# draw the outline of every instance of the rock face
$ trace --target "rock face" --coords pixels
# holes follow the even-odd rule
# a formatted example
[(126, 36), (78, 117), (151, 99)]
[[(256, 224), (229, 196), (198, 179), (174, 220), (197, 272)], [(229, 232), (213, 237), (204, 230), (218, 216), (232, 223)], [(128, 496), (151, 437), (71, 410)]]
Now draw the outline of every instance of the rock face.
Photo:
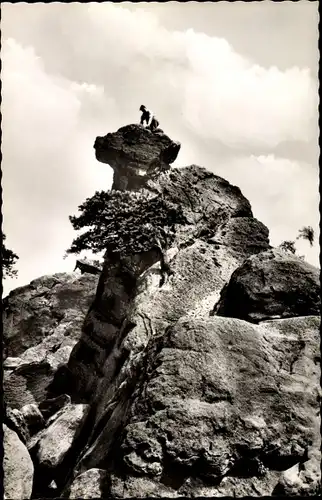
[[(174, 237), (164, 253), (165, 271), (160, 253), (148, 245), (141, 253), (126, 255), (107, 253), (95, 296), (86, 314), (81, 331), (63, 362), (54, 364), (48, 353), (52, 333), (41, 339), (45, 354), (33, 357), (34, 371), (30, 373), (30, 360), (23, 349), (10, 351), (11, 360), (6, 363), (9, 377), (24, 377), (24, 390), (10, 399), (19, 408), (36, 403), (46, 423), (37, 434), (24, 433), (35, 467), (33, 497), (91, 498), (261, 496), (315, 494), (320, 489), (320, 398), (319, 306), (317, 270), (300, 260), (270, 248), (267, 227), (254, 218), (250, 205), (238, 188), (201, 167), (168, 168), (178, 152), (174, 143), (162, 133), (153, 133), (139, 126), (131, 125), (95, 141), (96, 157), (114, 168), (114, 189), (144, 189), (173, 206), (180, 206), (183, 221), (173, 226)], [(23, 433), (24, 415), (32, 420), (34, 405), (22, 411), (9, 410), (8, 422)]]
[[(3, 310), (4, 340), (6, 356), (18, 357), (23, 354), (22, 359), (24, 363), (29, 360), (35, 361), (34, 351), (26, 351), (31, 348), (37, 346), (56, 333), (60, 333), (60, 337), (65, 337), (65, 346), (67, 339), (78, 340), (79, 331), (81, 328), (83, 317), (94, 297), (97, 284), (97, 277), (88, 274), (81, 276), (77, 273), (59, 273), (52, 276), (45, 276), (32, 281), (29, 285), (15, 289), (4, 299)], [(57, 341), (55, 346), (56, 352), (60, 347)], [(38, 355), (37, 361), (44, 358)]]
[(4, 377), (5, 399), (6, 403), (13, 408), (20, 408), (26, 404), (37, 403), (47, 398), (47, 388), (53, 378), (57, 368), (67, 362), (72, 349), (81, 335), (81, 330), (84, 316), (95, 296), (98, 277), (88, 274), (81, 276), (77, 273), (62, 273), (51, 276), (46, 276), (32, 281), (29, 285), (15, 289), (4, 300), (3, 324), (4, 328), (4, 349), (8, 357), (4, 362), (5, 368)]
[(180, 143), (172, 141), (168, 136), (161, 132), (152, 132), (148, 129), (140, 125), (129, 125), (121, 128), (116, 133), (110, 133), (103, 137), (97, 137), (94, 146), (96, 157), (99, 161), (109, 164), (114, 169), (114, 178), (113, 189), (121, 190), (130, 189), (140, 189), (147, 180), (146, 173), (152, 174), (156, 171), (160, 171), (170, 169), (169, 165), (174, 162), (180, 149)]
[[(157, 347), (151, 343), (151, 351), (148, 357), (143, 386), (132, 407), (133, 418), (124, 431), (119, 464), (119, 479), (127, 491), (127, 485), (133, 483), (138, 475), (171, 487), (180, 496), (219, 496), (216, 482), (224, 477), (264, 477), (272, 469), (276, 471), (287, 469), (296, 463), (303, 463), (312, 444), (319, 445), (319, 420), (313, 408), (317, 409), (319, 371), (315, 361), (318, 356), (318, 332), (319, 322), (317, 318), (291, 318), (287, 326), (281, 321), (271, 321), (256, 327), (237, 319), (215, 317), (204, 320), (193, 320), (184, 317), (160, 339)], [(274, 487), (271, 483), (266, 490), (266, 495), (271, 495)], [(208, 486), (199, 491), (198, 482)], [(125, 481), (121, 478), (124, 471), (129, 475)]]
[(37, 472), (34, 487), (34, 496), (46, 492), (46, 485), (49, 490), (52, 480), (56, 485), (61, 486), (61, 481), (65, 479), (65, 469), (76, 442), (80, 434), (88, 408), (88, 405), (76, 404), (67, 404), (59, 413), (47, 421), (47, 427), (34, 436), (28, 443), (28, 448), (33, 459)]
[(33, 480), (33, 472), (34, 470), (33, 463), (26, 447), (20, 440), (16, 433), (5, 425), (3, 427), (3, 438), (4, 456), (3, 460), (4, 480), (4, 498), (8, 499), (22, 500), (31, 498)]
[(109, 491), (108, 485), (109, 483), (108, 479), (108, 475), (106, 471), (101, 469), (91, 469), (76, 477), (71, 486), (69, 493), (68, 498), (72, 499), (76, 499), (83, 498), (81, 499), (103, 498), (106, 496), (104, 491)]
[(253, 256), (246, 260), (243, 265), (234, 272), (225, 290), (216, 311), (218, 315), (238, 318), (253, 322), (276, 317), (284, 318), (298, 316), (319, 315), (321, 305), (319, 272), (316, 268), (293, 255), (274, 249)]

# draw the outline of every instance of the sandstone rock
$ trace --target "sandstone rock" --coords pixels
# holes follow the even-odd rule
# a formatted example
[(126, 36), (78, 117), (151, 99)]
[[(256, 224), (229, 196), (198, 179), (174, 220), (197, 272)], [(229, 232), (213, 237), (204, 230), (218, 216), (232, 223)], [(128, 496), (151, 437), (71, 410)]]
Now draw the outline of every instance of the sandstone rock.
[(28, 445), (30, 452), (36, 454), (38, 463), (43, 465), (47, 468), (53, 469), (62, 463), (65, 456), (71, 448), (80, 431), (84, 421), (88, 407), (87, 405), (79, 404), (71, 404), (64, 407), (61, 411), (60, 415), (55, 419), (53, 423), (33, 437), (30, 441)]
[(15, 432), (5, 425), (3, 426), (4, 434), (4, 439), (3, 443), (4, 449), (4, 458), (3, 462), (4, 478), (4, 492), (5, 498), (18, 500), (23, 499), (30, 499), (32, 491), (34, 467), (26, 446), (21, 442), (18, 436)]
[(112, 189), (122, 190), (127, 189), (139, 189), (145, 184), (147, 172), (156, 169), (164, 170), (169, 168), (169, 164), (175, 161), (180, 149), (180, 143), (172, 141), (167, 135), (154, 133), (142, 126), (133, 124), (120, 128), (116, 133), (110, 133), (103, 137), (97, 137), (94, 146), (96, 154), (96, 158), (101, 162), (109, 164), (114, 169), (114, 181)]
[(19, 409), (28, 404), (36, 404), (46, 398), (48, 384), (53, 379), (54, 371), (47, 361), (39, 362), (34, 362), (20, 365), (19, 367), (8, 375), (5, 371), (3, 383), (4, 389), (4, 399), (9, 406)]
[(157, 481), (152, 478), (146, 477), (136, 477), (127, 474), (127, 476), (122, 478), (112, 475), (111, 478), (111, 483), (109, 495), (113, 498), (158, 498), (162, 497), (169, 498), (173, 498), (182, 497), (183, 495), (174, 490), (170, 487)]
[(23, 415), (18, 409), (13, 409), (7, 406), (6, 407), (5, 412), (5, 416), (4, 420), (6, 425), (12, 430), (16, 432), (20, 440), (25, 444), (27, 443), (30, 438), (30, 435), (28, 427)]
[(106, 471), (101, 469), (90, 469), (82, 474), (78, 475), (73, 481), (70, 487), (69, 492), (68, 498), (73, 499), (77, 499), (81, 498), (83, 499), (102, 498), (106, 497), (107, 484), (109, 483), (108, 475)]
[[(137, 393), (131, 412), (132, 420), (126, 427), (121, 450), (123, 465), (119, 465), (119, 470), (127, 473), (161, 482), (161, 492), (165, 483), (176, 491), (189, 477), (199, 478), (204, 484), (202, 495), (208, 496), (205, 490), (207, 482), (222, 481), (224, 477), (257, 477), (257, 489), (268, 494), (273, 491), (278, 481), (278, 475), (271, 473), (269, 482), (261, 490), (260, 477), (267, 478), (267, 472), (285, 470), (294, 464), (306, 462), (309, 451), (316, 448), (319, 437), (318, 401), (320, 369), (316, 362), (318, 355), (319, 318), (312, 317), (273, 321), (257, 326), (235, 319), (215, 317), (205, 320), (181, 319), (157, 344), (151, 342), (150, 354), (146, 359), (147, 363), (143, 386)], [(237, 489), (232, 485), (221, 490), (229, 494)], [(251, 494), (252, 487), (249, 483), (244, 490)], [(131, 495), (138, 496), (140, 490), (132, 490)]]
[(5, 350), (8, 356), (18, 357), (28, 349), (37, 345), (56, 331), (60, 325), (65, 325), (60, 334), (60, 342), (56, 338), (56, 344), (49, 347), (58, 350), (63, 340), (65, 345), (68, 337), (77, 340), (79, 336), (83, 317), (92, 301), (94, 296), (98, 278), (90, 275), (78, 276), (73, 273), (59, 273), (52, 276), (45, 276), (32, 281), (29, 285), (15, 289), (3, 300), (3, 319)]
[(37, 405), (35, 404), (27, 404), (21, 408), (21, 412), (24, 418), (29, 430), (30, 435), (32, 435), (38, 431), (45, 426), (45, 422), (44, 418)]
[[(131, 255), (106, 255), (95, 296), (80, 333), (82, 318), (77, 304), (86, 298), (82, 291), (71, 306), (70, 288), (89, 276), (67, 278), (64, 294), (55, 295), (62, 281), (60, 277), (43, 278), (34, 295), (29, 291), (13, 314), (6, 303), (7, 316), (19, 318), (7, 328), (8, 355), (21, 357), (21, 364), (5, 371), (7, 401), (17, 408), (38, 402), (47, 426), (27, 441), (35, 467), (33, 498), (65, 497), (74, 498), (182, 497), (255, 496), (286, 494), (314, 494), (320, 486), (318, 468), (320, 441), (319, 402), (321, 398), (319, 358), (319, 325), (315, 271), (297, 258), (270, 249), (267, 228), (253, 217), (250, 205), (238, 188), (201, 167), (169, 168), (180, 147), (161, 132), (153, 133), (135, 124), (95, 140), (96, 159), (110, 164), (114, 171), (113, 189), (144, 189), (180, 207), (185, 223), (174, 227), (176, 235), (166, 253), (167, 273), (160, 266), (160, 253), (150, 249)], [(248, 322), (236, 317), (209, 316), (215, 302), (222, 308), (232, 304), (227, 294), (220, 295), (223, 288), (240, 269), (247, 294), (240, 297)], [(24, 301), (34, 303), (35, 340), (21, 321), (27, 311)], [(270, 321), (275, 315), (295, 317)], [(18, 331), (22, 324), (22, 341)]]
[(284, 472), (283, 473), (278, 483), (273, 492), (275, 495), (290, 496), (321, 496), (321, 451), (316, 449), (314, 455), (308, 458), (310, 459), (303, 463), (299, 463)]
[(228, 219), (228, 221), (218, 228), (216, 235), (209, 239), (208, 242), (215, 245), (223, 245), (227, 248), (236, 253), (249, 255), (258, 253), (269, 249), (270, 247), (269, 243), (268, 230), (261, 222), (254, 218), (248, 217), (235, 217)]
[[(78, 276), (74, 274), (61, 273), (50, 277), (46, 276), (33, 281), (29, 285), (15, 289), (4, 300), (4, 326), (5, 348), (9, 357), (3, 362), (11, 368), (5, 371), (4, 376), (5, 399), (10, 406), (18, 409), (27, 404), (40, 402), (48, 397), (47, 388), (52, 381), (55, 373), (60, 366), (67, 363), (71, 352), (81, 334), (81, 328), (85, 314), (94, 297), (98, 277), (90, 275)], [(20, 357), (13, 362), (12, 355)]]
[[(68, 373), (63, 373), (67, 380), (59, 387), (73, 386), (72, 395), (83, 401), (89, 401), (95, 408), (94, 422), (86, 449), (76, 469), (79, 474), (87, 469), (99, 466), (100, 462), (106, 458), (115, 435), (126, 418), (129, 394), (133, 391), (144, 365), (147, 345), (150, 339), (161, 335), (183, 316), (208, 315), (213, 304), (219, 297), (220, 291), (235, 269), (253, 252), (269, 248), (267, 228), (257, 221), (253, 222), (251, 207), (238, 188), (203, 168), (193, 165), (180, 169), (173, 169), (146, 183), (145, 188), (182, 208), (187, 224), (177, 228), (177, 235), (173, 247), (168, 250), (171, 272), (163, 285), (159, 262), (153, 261), (149, 252), (132, 256), (133, 260), (140, 259), (137, 274), (127, 275), (132, 263), (112, 262), (107, 258), (100, 278), (96, 299), (85, 321), (82, 336), (72, 353), (68, 363)], [(220, 231), (224, 232), (225, 225), (229, 238), (223, 239), (220, 246), (208, 241)], [(238, 234), (247, 234), (248, 243), (242, 243), (242, 235), (235, 239), (240, 242), (232, 249), (234, 230)], [(228, 223), (232, 218), (241, 219), (239, 224)], [(252, 236), (255, 243), (251, 243)]]
[(71, 399), (69, 395), (65, 394), (60, 395), (55, 398), (43, 400), (39, 405), (39, 409), (46, 420), (63, 408), (67, 404), (71, 403)]
[(242, 497), (253, 497), (272, 496), (274, 486), (280, 477), (280, 473), (274, 471), (270, 471), (261, 477), (224, 477), (219, 485), (206, 485), (201, 481), (195, 478), (188, 478), (184, 480), (178, 476), (178, 481), (175, 490), (168, 485), (168, 478), (164, 477), (162, 483), (150, 477), (138, 477), (127, 475), (121, 478), (112, 475), (111, 480), (110, 495), (114, 498), (131, 498), (135, 497), (142, 498), (186, 498), (225, 497), (229, 498)]
[(18, 357), (9, 357), (4, 360), (3, 365), (4, 370), (12, 370), (16, 368), (23, 363), (22, 359)]
[(223, 291), (220, 302), (215, 307), (214, 312), (218, 315), (243, 319), (254, 322), (276, 317), (285, 318), (297, 316), (318, 315), (320, 311), (320, 285), (318, 269), (295, 256), (275, 249), (273, 249), (250, 257), (234, 272), (227, 286)]
[[(190, 227), (190, 236), (194, 235), (195, 238), (202, 236), (201, 230), (207, 235), (214, 236), (221, 224), (228, 221), (230, 217), (253, 218), (251, 207), (248, 201), (242, 194), (239, 188), (231, 184), (227, 181), (202, 167), (195, 165), (191, 165), (183, 168), (174, 168), (155, 179), (147, 182), (146, 188), (152, 192), (161, 196), (175, 204), (181, 206), (184, 214)], [(256, 228), (254, 224), (248, 231), (255, 238), (253, 233), (262, 232), (264, 226), (259, 223)], [(198, 232), (193, 232), (194, 227), (190, 226), (192, 223), (198, 225)], [(231, 232), (235, 231), (237, 226), (231, 228)], [(267, 239), (267, 230), (265, 227), (265, 231)]]

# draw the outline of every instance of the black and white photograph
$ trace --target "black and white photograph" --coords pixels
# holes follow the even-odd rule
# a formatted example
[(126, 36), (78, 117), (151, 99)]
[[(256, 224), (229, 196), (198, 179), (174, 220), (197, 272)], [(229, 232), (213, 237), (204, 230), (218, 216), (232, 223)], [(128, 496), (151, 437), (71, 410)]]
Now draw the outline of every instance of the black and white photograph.
[(321, 390), (320, 319), (321, 315), (319, 153), (319, 1), (265, 1), (197, 2), (1, 2), (1, 87), (2, 289), (3, 495), (5, 500), (214, 497), (321, 496)]

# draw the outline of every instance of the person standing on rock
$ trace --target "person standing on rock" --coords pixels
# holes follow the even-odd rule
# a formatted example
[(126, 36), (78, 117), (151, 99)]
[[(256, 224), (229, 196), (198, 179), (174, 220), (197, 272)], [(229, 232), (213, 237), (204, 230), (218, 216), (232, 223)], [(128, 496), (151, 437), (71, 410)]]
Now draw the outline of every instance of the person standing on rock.
[(146, 128), (150, 129), (153, 132), (158, 128), (159, 124), (158, 120), (157, 120), (152, 111), (147, 109), (144, 105), (140, 105), (140, 110), (142, 113), (141, 117), (140, 124), (144, 126), (144, 122), (146, 122)]

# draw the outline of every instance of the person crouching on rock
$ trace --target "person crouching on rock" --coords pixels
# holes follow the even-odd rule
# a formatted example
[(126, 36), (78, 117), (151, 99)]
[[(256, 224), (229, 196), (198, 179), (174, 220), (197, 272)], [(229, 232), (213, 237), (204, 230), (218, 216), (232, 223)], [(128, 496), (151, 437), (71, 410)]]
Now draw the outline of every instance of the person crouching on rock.
[(157, 120), (152, 111), (148, 110), (144, 105), (140, 105), (140, 110), (142, 113), (141, 117), (140, 124), (144, 126), (144, 122), (146, 122), (146, 128), (150, 129), (153, 132), (158, 128), (159, 124), (158, 120)]

